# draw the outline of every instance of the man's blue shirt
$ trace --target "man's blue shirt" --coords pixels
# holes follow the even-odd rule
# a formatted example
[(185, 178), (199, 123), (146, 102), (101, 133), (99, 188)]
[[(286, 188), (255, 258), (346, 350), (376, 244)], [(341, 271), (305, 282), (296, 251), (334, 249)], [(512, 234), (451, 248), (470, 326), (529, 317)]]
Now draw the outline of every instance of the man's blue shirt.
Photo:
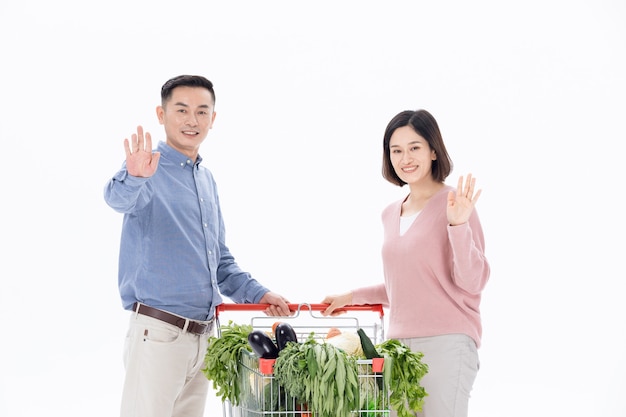
[(215, 181), (210, 171), (201, 165), (202, 158), (198, 156), (196, 163), (161, 141), (156, 149), (162, 154), (156, 172), (151, 178), (134, 177), (128, 174), (125, 164), (107, 184), (104, 191), (105, 201), (115, 210), (124, 214), (119, 259), (119, 289), (124, 309), (130, 310), (136, 301), (195, 320), (208, 320), (213, 316), (215, 307), (222, 302), (221, 293), (238, 303), (257, 303), (268, 290), (249, 275), (240, 269), (225, 243), (225, 230)]

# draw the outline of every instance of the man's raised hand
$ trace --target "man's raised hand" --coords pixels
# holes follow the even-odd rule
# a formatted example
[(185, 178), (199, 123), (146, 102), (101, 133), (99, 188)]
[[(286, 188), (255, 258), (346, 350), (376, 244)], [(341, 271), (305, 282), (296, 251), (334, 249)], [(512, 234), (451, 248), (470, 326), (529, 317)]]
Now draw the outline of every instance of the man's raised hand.
[(126, 167), (129, 174), (138, 177), (150, 177), (156, 172), (160, 157), (160, 152), (152, 152), (152, 144), (151, 135), (147, 132), (144, 134), (142, 126), (137, 126), (137, 133), (132, 135), (130, 140), (126, 138), (124, 142), (126, 157)]

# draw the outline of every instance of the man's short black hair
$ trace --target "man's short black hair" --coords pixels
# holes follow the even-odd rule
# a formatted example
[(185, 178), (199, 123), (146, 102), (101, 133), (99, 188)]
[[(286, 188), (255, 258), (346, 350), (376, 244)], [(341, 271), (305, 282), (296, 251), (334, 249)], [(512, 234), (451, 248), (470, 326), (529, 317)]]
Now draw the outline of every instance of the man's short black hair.
[(162, 105), (165, 105), (171, 96), (174, 89), (181, 86), (198, 87), (206, 88), (210, 92), (213, 99), (213, 104), (215, 104), (215, 95), (213, 87), (213, 83), (203, 76), (193, 75), (180, 75), (170, 79), (162, 86), (161, 93)]

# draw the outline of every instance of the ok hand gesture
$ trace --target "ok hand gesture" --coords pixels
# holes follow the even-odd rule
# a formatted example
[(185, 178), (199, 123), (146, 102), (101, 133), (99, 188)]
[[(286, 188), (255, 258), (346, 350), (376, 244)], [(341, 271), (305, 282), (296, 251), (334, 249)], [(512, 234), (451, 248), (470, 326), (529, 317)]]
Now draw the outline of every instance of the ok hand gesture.
[(160, 156), (160, 152), (152, 152), (152, 145), (151, 136), (147, 131), (144, 138), (144, 134), (142, 126), (137, 126), (137, 134), (133, 134), (130, 141), (126, 138), (124, 142), (126, 157), (126, 167), (129, 174), (138, 177), (150, 177), (156, 172)]
[(463, 176), (459, 177), (456, 194), (453, 190), (448, 193), (447, 214), (448, 223), (453, 226), (459, 225), (467, 222), (481, 193), (479, 189), (474, 195), (474, 191), (476, 179), (469, 173), (464, 186), (463, 181)]

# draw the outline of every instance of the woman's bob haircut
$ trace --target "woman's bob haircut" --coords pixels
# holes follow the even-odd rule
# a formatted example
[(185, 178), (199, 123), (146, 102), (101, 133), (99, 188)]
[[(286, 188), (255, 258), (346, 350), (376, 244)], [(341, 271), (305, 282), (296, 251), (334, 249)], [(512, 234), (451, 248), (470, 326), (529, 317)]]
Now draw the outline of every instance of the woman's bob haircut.
[(390, 139), (395, 130), (401, 127), (409, 126), (419, 135), (426, 140), (430, 148), (435, 151), (436, 159), (432, 162), (431, 171), (431, 175), (435, 181), (443, 183), (452, 170), (453, 164), (448, 154), (438, 125), (434, 117), (427, 110), (407, 110), (399, 113), (391, 119), (385, 130), (383, 142), (383, 155), (382, 174), (385, 179), (393, 184), (401, 187), (406, 184), (396, 173), (392, 165), (390, 157)]

